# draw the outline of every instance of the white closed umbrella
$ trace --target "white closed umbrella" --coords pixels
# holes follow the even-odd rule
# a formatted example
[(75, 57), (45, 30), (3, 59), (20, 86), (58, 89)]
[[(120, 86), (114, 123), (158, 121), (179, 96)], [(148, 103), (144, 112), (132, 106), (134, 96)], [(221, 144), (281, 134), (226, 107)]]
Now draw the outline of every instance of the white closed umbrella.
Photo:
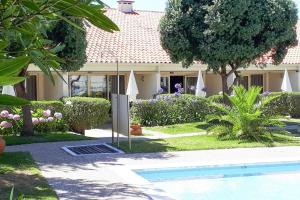
[(131, 71), (128, 84), (126, 95), (128, 95), (130, 100), (131, 101), (135, 101), (136, 99), (137, 94), (139, 94), (138, 88), (137, 85), (133, 71), (132, 69)]
[(205, 86), (204, 83), (201, 70), (199, 70), (197, 82), (196, 91), (195, 95), (198, 96), (204, 97), (206, 96), (206, 92), (204, 91), (203, 90)]
[(285, 71), (282, 84), (281, 89), (283, 92), (293, 92), (289, 76), (287, 69), (285, 69)]
[(13, 86), (9, 85), (5, 86), (3, 86), (2, 90), (2, 94), (11, 95), (12, 96), (16, 96), (15, 91)]

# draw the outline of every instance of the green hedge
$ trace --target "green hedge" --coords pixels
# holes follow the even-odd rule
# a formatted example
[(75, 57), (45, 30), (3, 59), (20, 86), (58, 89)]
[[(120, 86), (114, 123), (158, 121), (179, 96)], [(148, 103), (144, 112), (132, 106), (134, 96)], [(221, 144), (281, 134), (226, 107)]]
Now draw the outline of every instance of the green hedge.
[[(295, 118), (300, 118), (300, 93), (298, 92), (291, 93), (277, 92), (273, 92), (269, 94), (272, 96), (278, 96), (278, 98), (276, 98), (272, 101), (265, 107), (263, 111), (265, 114), (272, 115), (281, 115), (285, 116), (289, 115)], [(222, 103), (223, 99), (222, 95), (213, 95), (207, 99), (211, 102), (218, 103)]]
[(31, 101), (32, 106), (32, 110), (42, 109), (46, 110), (49, 109), (53, 112), (63, 112), (64, 105), (62, 101), (48, 101), (44, 100), (46, 101)]
[(279, 96), (279, 97), (270, 102), (265, 108), (264, 111), (266, 114), (277, 115), (290, 115), (291, 117), (298, 118), (300, 117), (300, 93), (298, 92), (290, 93), (274, 92), (269, 95), (275, 96)]
[(186, 123), (191, 122), (200, 121), (204, 120), (205, 116), (211, 112), (209, 101), (205, 98), (197, 97), (193, 95), (183, 95), (176, 97), (173, 95), (169, 95), (167, 96), (163, 96), (159, 99), (155, 99), (139, 101), (133, 104), (131, 110), (131, 116), (132, 120), (138, 122), (144, 126), (159, 126), (175, 124), (180, 123)]
[(290, 109), (290, 115), (295, 118), (300, 118), (300, 93), (294, 93), (290, 95), (290, 97), (289, 101), (291, 106)]
[(69, 125), (72, 130), (79, 133), (84, 133), (85, 129), (97, 128), (107, 121), (109, 119), (110, 103), (108, 100), (100, 98), (77, 97), (63, 98), (64, 105), (65, 104), (63, 112), (65, 116), (65, 118)]

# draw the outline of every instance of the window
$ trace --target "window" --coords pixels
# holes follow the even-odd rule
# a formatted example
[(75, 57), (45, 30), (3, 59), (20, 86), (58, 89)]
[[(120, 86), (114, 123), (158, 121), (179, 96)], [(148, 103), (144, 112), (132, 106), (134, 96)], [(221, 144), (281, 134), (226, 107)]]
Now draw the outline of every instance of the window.
[(199, 78), (195, 77), (186, 77), (186, 93), (189, 94), (195, 94), (195, 92), (197, 84), (197, 79)]
[(160, 80), (160, 87), (162, 88), (164, 92), (162, 93), (169, 93), (169, 77), (161, 77)]
[(263, 87), (264, 86), (263, 83), (263, 75), (261, 74), (257, 74), (259, 75), (251, 75), (251, 86), (258, 86)]
[[(116, 94), (118, 89), (117, 82), (118, 84), (117, 77), (116, 75), (111, 75), (113, 76), (109, 76), (109, 94), (111, 95), (112, 93)], [(120, 78), (119, 81), (119, 90), (120, 94), (125, 94), (125, 77), (124, 75), (120, 75), (119, 78)]]
[(72, 96), (80, 96), (84, 97), (88, 96), (88, 76), (69, 76), (70, 94)]
[[(110, 98), (111, 93), (117, 93), (117, 76), (114, 75), (110, 76), (105, 75), (93, 76), (84, 76), (78, 75), (80, 76), (69, 76), (69, 85), (70, 95), (72, 96), (91, 97), (106, 98)], [(125, 77), (124, 75), (120, 75), (120, 94), (125, 94)]]
[(90, 91), (88, 92), (89, 96), (94, 97), (108, 98), (107, 97), (107, 77), (105, 76), (90, 76)]

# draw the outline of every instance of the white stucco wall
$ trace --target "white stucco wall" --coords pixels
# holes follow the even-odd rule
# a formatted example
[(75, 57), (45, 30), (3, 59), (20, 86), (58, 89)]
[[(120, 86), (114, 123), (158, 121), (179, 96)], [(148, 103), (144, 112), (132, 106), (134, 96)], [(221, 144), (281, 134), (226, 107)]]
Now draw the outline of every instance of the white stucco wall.
[(289, 71), (289, 75), (293, 91), (300, 91), (299, 84), (299, 74), (300, 72), (295, 71), (293, 70), (294, 71)]
[(137, 74), (135, 75), (139, 93), (137, 96), (138, 99), (149, 99), (153, 98), (153, 95), (157, 93), (157, 77), (158, 77), (156, 73), (150, 73), (148, 74)]
[(61, 78), (57, 75), (53, 75), (55, 83), (55, 85), (53, 85), (53, 84), (49, 79), (45, 78), (44, 79), (44, 89), (43, 87), (44, 92), (43, 99), (52, 100), (56, 100), (64, 96), (63, 89), (63, 82)]
[(222, 83), (221, 76), (216, 74), (206, 74), (205, 77), (205, 86), (207, 89), (207, 95), (209, 96), (217, 94), (221, 91), (222, 91)]
[(269, 73), (269, 90), (275, 92), (279, 92), (281, 91), (281, 87), (283, 78), (283, 73)]

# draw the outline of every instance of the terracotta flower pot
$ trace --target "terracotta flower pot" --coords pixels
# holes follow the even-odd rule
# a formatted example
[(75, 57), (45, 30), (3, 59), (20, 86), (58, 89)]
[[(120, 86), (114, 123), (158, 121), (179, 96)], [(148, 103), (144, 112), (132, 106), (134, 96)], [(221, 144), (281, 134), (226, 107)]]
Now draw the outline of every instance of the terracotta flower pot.
[(1, 155), (4, 151), (6, 145), (5, 141), (1, 136), (0, 139), (0, 153)]
[(142, 129), (141, 125), (137, 124), (132, 124), (130, 127), (130, 134), (133, 135), (139, 136), (142, 135)]

